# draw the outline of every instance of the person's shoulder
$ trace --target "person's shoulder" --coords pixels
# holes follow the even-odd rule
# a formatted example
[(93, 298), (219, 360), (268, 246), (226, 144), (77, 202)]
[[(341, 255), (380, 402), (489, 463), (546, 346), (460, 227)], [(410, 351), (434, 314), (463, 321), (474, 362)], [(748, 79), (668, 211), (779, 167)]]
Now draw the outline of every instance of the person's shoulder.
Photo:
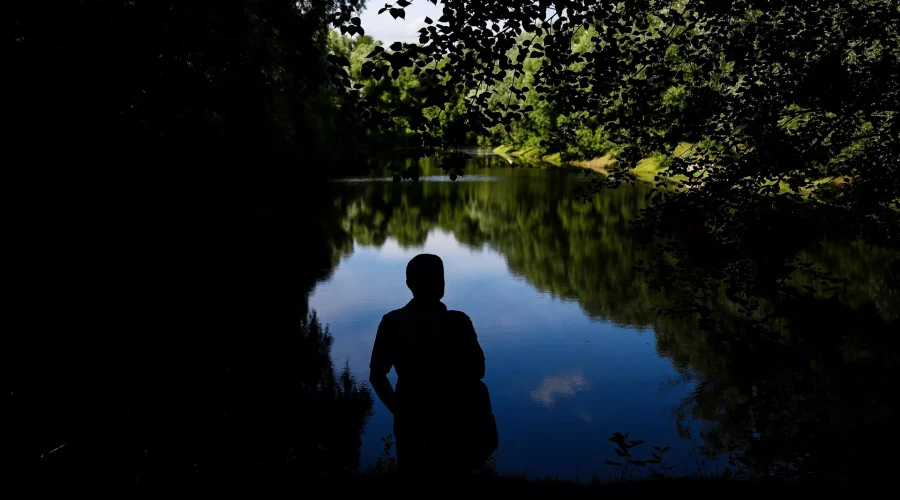
[(461, 311), (453, 310), (448, 310), (447, 313), (448, 318), (452, 321), (462, 323), (471, 323), (470, 317), (465, 313)]
[(396, 321), (402, 319), (407, 314), (402, 307), (391, 311), (386, 314), (382, 316), (382, 321), (388, 321), (386, 322)]

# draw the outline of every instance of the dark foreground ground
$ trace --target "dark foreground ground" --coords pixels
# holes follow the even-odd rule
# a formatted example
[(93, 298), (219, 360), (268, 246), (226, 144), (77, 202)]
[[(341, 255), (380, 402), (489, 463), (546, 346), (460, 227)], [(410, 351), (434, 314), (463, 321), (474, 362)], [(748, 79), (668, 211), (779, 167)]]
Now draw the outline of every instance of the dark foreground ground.
[[(414, 491), (431, 490), (430, 494), (422, 495), (435, 497), (488, 498), (594, 498), (602, 497), (623, 498), (633, 497), (730, 499), (735, 498), (762, 498), (766, 496), (813, 495), (820, 497), (838, 498), (847, 497), (846, 488), (833, 484), (757, 484), (740, 481), (719, 479), (692, 479), (688, 478), (616, 482), (601, 482), (590, 484), (551, 480), (530, 480), (513, 477), (490, 477), (473, 480), (467, 485), (459, 486), (457, 490), (435, 484), (430, 487), (413, 487)], [(361, 478), (348, 493), (347, 498), (367, 498), (370, 491), (380, 497), (403, 487), (395, 481), (382, 478)]]
[(423, 481), (413, 484), (400, 481), (397, 477), (362, 476), (339, 481), (299, 481), (277, 485), (230, 485), (224, 482), (212, 487), (186, 487), (152, 488), (146, 491), (146, 498), (246, 498), (261, 499), (336, 498), (359, 499), (454, 498), (632, 498), (663, 498), (756, 499), (769, 497), (781, 498), (868, 498), (874, 493), (836, 483), (815, 483), (751, 482), (738, 480), (685, 478), (613, 482), (579, 483), (546, 479), (538, 480), (507, 476), (475, 478), (467, 482), (454, 484), (441, 480)]

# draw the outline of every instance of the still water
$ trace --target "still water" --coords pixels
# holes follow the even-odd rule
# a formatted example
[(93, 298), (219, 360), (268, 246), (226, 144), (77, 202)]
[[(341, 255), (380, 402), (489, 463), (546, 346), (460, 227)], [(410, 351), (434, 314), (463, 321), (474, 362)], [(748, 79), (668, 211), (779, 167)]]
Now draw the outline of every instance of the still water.
[[(355, 377), (365, 381), (376, 329), (383, 314), (403, 306), (412, 297), (405, 284), (405, 264), (419, 252), (438, 254), (444, 261), (446, 277), (445, 305), (470, 315), (486, 357), (486, 377), (500, 434), (500, 446), (496, 456), (498, 468), (537, 476), (584, 477), (594, 472), (605, 478), (616, 470), (603, 462), (616, 459), (608, 436), (617, 431), (646, 442), (634, 451), (637, 458), (650, 458), (651, 446), (671, 447), (665, 458), (678, 472), (721, 471), (725, 464), (722, 451), (739, 440), (760, 438), (759, 419), (734, 420), (752, 410), (749, 402), (760, 395), (759, 384), (768, 374), (726, 372), (734, 364), (692, 325), (659, 318), (653, 308), (667, 299), (634, 270), (635, 263), (648, 255), (636, 241), (628, 224), (646, 204), (647, 188), (626, 186), (585, 203), (575, 193), (586, 184), (582, 175), (558, 171), (507, 168), (476, 170), (454, 183), (439, 175), (395, 184), (386, 179), (358, 179), (334, 184), (334, 206), (348, 240), (335, 246), (334, 268), (314, 289), (308, 302), (333, 334), (332, 358), (338, 367), (346, 361)], [(361, 466), (372, 463), (382, 451), (382, 438), (391, 432), (391, 415), (378, 401), (362, 439)], [(856, 294), (879, 293), (877, 266), (873, 265)], [(893, 308), (896, 296), (886, 299)]]

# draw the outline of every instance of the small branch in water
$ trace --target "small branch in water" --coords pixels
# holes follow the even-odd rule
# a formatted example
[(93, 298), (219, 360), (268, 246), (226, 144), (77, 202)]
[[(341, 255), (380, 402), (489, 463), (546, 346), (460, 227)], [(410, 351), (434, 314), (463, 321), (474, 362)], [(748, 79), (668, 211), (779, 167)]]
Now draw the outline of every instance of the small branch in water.
[(46, 453), (42, 453), (40, 456), (42, 459), (51, 454), (67, 446), (67, 443), (63, 443), (63, 444), (51, 450)]

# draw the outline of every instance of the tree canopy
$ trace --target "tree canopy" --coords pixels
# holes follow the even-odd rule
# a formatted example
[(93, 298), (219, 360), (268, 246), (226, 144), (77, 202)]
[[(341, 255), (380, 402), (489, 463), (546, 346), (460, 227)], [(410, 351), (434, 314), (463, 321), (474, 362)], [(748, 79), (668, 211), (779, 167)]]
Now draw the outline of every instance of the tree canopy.
[[(664, 276), (693, 290), (706, 290), (688, 307), (705, 314), (710, 296), (725, 279), (732, 295), (750, 309), (797, 268), (798, 253), (827, 239), (862, 239), (868, 243), (895, 247), (900, 236), (900, 31), (900, 6), (891, 0), (733, 1), (700, 0), (604, 2), (573, 0), (522, 2), (511, 0), (445, 0), (441, 18), (426, 20), (417, 43), (397, 43), (360, 67), (362, 76), (379, 81), (398, 77), (409, 70), (426, 86), (413, 110), (397, 106), (380, 112), (402, 117), (414, 144), (427, 156), (431, 148), (463, 145), (473, 134), (482, 136), (550, 123), (548, 136), (539, 143), (563, 145), (585, 140), (610, 151), (617, 161), (594, 187), (596, 191), (635, 181), (633, 169), (641, 159), (654, 156), (663, 160), (653, 179), (657, 188), (638, 223), (668, 243), (660, 248), (677, 262)], [(440, 117), (452, 102), (459, 113), (463, 133), (449, 133)], [(400, 18), (411, 2), (404, 0), (380, 8), (382, 14)], [(332, 18), (339, 27), (355, 24), (350, 13)], [(648, 266), (657, 266), (664, 259), (655, 257)]]
[[(426, 19), (417, 44), (394, 43), (384, 57), (389, 65), (363, 64), (363, 72), (376, 78), (397, 77), (402, 68), (411, 67), (420, 79), (442, 82), (424, 97), (422, 109), (443, 104), (451, 94), (465, 93), (467, 127), (485, 133), (490, 126), (526, 119), (531, 107), (521, 102), (527, 90), (538, 89), (566, 113), (597, 117), (617, 145), (619, 162), (627, 166), (655, 153), (674, 154), (668, 169), (660, 175), (660, 182), (676, 179), (680, 188), (707, 187), (691, 197), (709, 192), (738, 194), (736, 200), (779, 192), (797, 198), (824, 179), (853, 179), (830, 203), (862, 209), (876, 217), (893, 217), (897, 209), (898, 187), (897, 169), (900, 101), (900, 8), (891, 0), (822, 1), (804, 2), (749, 0), (726, 2), (694, 0), (667, 1), (601, 2), (578, 0), (540, 1), (523, 4), (512, 0), (446, 0), (439, 20)], [(437, 128), (436, 118), (409, 117), (424, 146), (443, 146), (428, 133)], [(397, 18), (411, 2), (403, 0), (380, 9)], [(487, 105), (492, 94), (507, 90), (506, 100), (495, 109)], [(508, 77), (522, 75), (538, 60), (532, 79), (508, 81)], [(610, 179), (616, 183), (627, 177), (627, 170), (619, 169)], [(692, 147), (676, 156), (675, 148), (687, 141)], [(337, 22), (359, 23), (351, 18), (337, 16)], [(572, 128), (562, 127), (557, 133), (565, 136)]]

